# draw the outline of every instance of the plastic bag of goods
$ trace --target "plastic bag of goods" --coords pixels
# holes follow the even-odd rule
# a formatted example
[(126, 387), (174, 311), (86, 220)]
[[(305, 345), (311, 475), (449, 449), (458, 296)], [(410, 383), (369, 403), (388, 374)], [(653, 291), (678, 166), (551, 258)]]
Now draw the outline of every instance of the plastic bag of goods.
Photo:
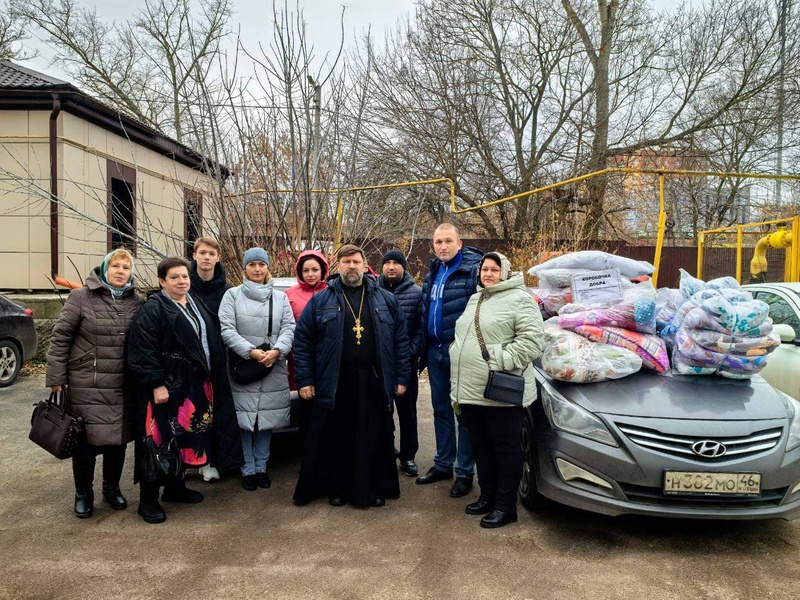
[(669, 356), (664, 341), (655, 335), (651, 334), (645, 334), (615, 327), (600, 327), (589, 325), (582, 325), (572, 331), (594, 342), (607, 344), (629, 350), (636, 353), (642, 360), (642, 367), (660, 373), (664, 373), (670, 370)]
[(575, 333), (562, 329), (552, 322), (547, 322), (544, 329), (546, 346), (541, 359), (543, 368), (547, 374), (558, 380), (576, 383), (599, 382), (611, 379), (618, 379), (639, 371), (642, 365), (642, 358), (629, 350), (606, 344), (595, 343)]
[(681, 374), (707, 375), (718, 374), (729, 378), (746, 379), (766, 367), (768, 354), (780, 345), (779, 339), (772, 333), (772, 322), (769, 316), (769, 306), (764, 302), (754, 299), (750, 293), (741, 289), (735, 279), (726, 276), (705, 283), (691, 276), (681, 269), (680, 293), (687, 298), (662, 327), (663, 317), (669, 303), (676, 304), (675, 296), (671, 294), (658, 318), (661, 335), (672, 349), (672, 365), (674, 372)]
[(693, 341), (705, 348), (723, 354), (731, 354), (737, 356), (763, 356), (768, 354), (780, 345), (780, 340), (776, 335), (769, 333), (765, 335), (754, 336), (731, 335), (706, 329), (694, 329), (687, 327), (686, 332)]
[(658, 331), (665, 337), (674, 336), (675, 332), (680, 325), (684, 315), (695, 306), (684, 306), (686, 302), (699, 299), (697, 295), (707, 290), (709, 297), (719, 292), (725, 295), (738, 292), (746, 295), (748, 300), (753, 298), (748, 292), (741, 292), (739, 283), (732, 277), (724, 277), (705, 282), (692, 276), (683, 269), (679, 269), (680, 273), (679, 289), (662, 288), (658, 290), (656, 319)]
[(680, 275), (679, 288), (686, 298), (688, 298), (701, 291), (709, 289), (729, 289), (738, 290), (741, 286), (735, 278), (729, 276), (718, 278), (705, 282), (690, 275), (688, 272), (681, 268), (679, 269)]
[(689, 334), (686, 328), (680, 328), (675, 338), (675, 347), (673, 352), (672, 361), (673, 371), (679, 374), (698, 375), (707, 375), (718, 374), (724, 377), (734, 379), (748, 379), (762, 370), (767, 365), (767, 355), (737, 355), (718, 352), (700, 345)]
[(641, 298), (655, 300), (656, 298), (656, 291), (648, 277), (646, 280), (638, 283), (629, 282), (628, 286), (623, 286), (623, 292), (622, 299), (608, 299), (584, 303), (577, 303), (573, 302), (565, 304), (559, 311), (559, 315), (571, 314), (591, 310), (609, 308), (621, 303), (629, 302), (633, 303)]
[(666, 327), (677, 312), (679, 308), (687, 299), (680, 290), (671, 288), (660, 288), (657, 290), (656, 305), (656, 319), (657, 331), (660, 332)]
[(557, 316), (559, 326), (566, 329), (573, 329), (582, 325), (587, 325), (616, 327), (642, 333), (652, 334), (656, 332), (655, 317), (655, 300), (647, 298), (640, 298), (632, 302), (623, 302), (608, 308), (590, 310)]
[[(741, 318), (741, 332), (757, 327), (764, 321), (768, 312), (768, 308), (765, 303), (753, 299), (752, 294), (743, 290), (731, 289), (708, 288), (696, 292), (688, 299), (679, 306), (674, 314), (660, 329), (661, 336), (666, 339), (673, 337), (679, 328), (686, 323), (686, 319), (692, 314), (693, 323), (703, 322), (703, 325), (688, 325), (706, 327), (725, 332), (732, 333)], [(696, 312), (699, 308), (709, 318), (705, 318)], [(661, 322), (662, 316), (660, 315), (657, 322)]]
[(645, 261), (640, 261), (600, 251), (580, 251), (559, 256), (533, 267), (527, 272), (531, 275), (538, 277), (540, 272), (551, 269), (572, 269), (590, 271), (599, 271), (613, 269), (619, 269), (621, 275), (631, 279), (646, 275), (650, 275), (656, 270), (653, 265)]
[(547, 319), (558, 314), (561, 308), (572, 301), (571, 289), (568, 287), (559, 289), (536, 288), (531, 291), (540, 309), (543, 319)]

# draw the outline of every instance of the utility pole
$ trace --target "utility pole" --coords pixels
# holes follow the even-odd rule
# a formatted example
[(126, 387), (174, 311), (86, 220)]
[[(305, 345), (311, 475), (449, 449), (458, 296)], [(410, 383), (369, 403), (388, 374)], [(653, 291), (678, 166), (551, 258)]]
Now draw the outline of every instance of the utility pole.
[[(311, 190), (316, 186), (318, 159), (320, 146), (321, 126), (321, 85), (316, 83), (313, 77), (308, 74), (307, 79), (309, 84), (313, 89), (313, 98), (312, 100), (314, 113), (312, 137), (306, 160), (306, 180), (307, 184), (306, 205), (306, 221), (309, 248), (313, 241), (312, 229)], [(312, 162), (314, 171), (313, 178), (311, 174)]]
[[(780, 71), (779, 76), (777, 106), (778, 129), (777, 134), (777, 148), (776, 169), (778, 176), (783, 174), (784, 119), (785, 103), (785, 64), (786, 42), (786, 24), (788, 8), (788, 0), (779, 0), (779, 37), (780, 45), (779, 64)], [(782, 205), (782, 181), (777, 178), (775, 187), (776, 199), (776, 205), (779, 209)]]

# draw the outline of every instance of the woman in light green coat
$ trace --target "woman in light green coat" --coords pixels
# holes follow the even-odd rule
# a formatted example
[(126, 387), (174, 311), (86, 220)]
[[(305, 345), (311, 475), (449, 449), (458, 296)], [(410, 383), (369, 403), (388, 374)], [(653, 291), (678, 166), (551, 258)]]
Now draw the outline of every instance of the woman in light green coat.
[[(524, 410), (537, 397), (532, 362), (541, 355), (544, 343), (543, 325), (538, 306), (525, 288), (522, 273), (512, 273), (508, 259), (500, 253), (491, 252), (484, 255), (480, 265), (478, 292), (471, 297), (464, 312), (456, 323), (455, 340), (450, 348), (451, 368), (451, 401), (469, 432), (473, 447), (481, 493), (477, 501), (467, 505), (465, 512), (472, 515), (484, 515), (479, 525), (489, 528), (501, 527), (517, 520), (516, 507), (517, 492), (522, 474), (523, 459), (521, 434)], [(525, 387), (522, 406), (489, 400), (483, 397), (490, 370), (510, 372), (525, 377)], [(488, 355), (488, 362), (483, 356), (476, 328), (476, 310), (479, 314), (479, 327)]]

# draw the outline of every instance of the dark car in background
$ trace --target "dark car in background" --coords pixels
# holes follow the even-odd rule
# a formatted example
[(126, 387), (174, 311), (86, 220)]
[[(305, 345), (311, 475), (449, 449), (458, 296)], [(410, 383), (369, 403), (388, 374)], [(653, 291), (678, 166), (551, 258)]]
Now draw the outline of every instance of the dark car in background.
[(800, 403), (774, 388), (760, 375), (748, 380), (736, 380), (713, 376), (667, 376), (644, 372), (607, 382), (578, 384), (556, 381), (535, 365), (538, 397), (525, 414), (523, 431), (524, 469), (520, 490), (521, 503), (528, 508), (540, 508), (551, 501), (611, 516), (627, 514), (666, 517), (714, 519), (737, 519), (796, 518), (800, 513)]
[(0, 294), (0, 387), (7, 387), (15, 381), (23, 363), (34, 357), (37, 351), (37, 337), (34, 325), (33, 315), (30, 309), (24, 308)]

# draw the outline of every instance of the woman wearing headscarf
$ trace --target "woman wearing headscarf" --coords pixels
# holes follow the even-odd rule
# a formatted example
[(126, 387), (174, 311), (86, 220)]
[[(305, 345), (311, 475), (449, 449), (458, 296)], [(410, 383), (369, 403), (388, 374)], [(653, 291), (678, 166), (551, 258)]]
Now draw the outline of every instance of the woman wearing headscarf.
[[(455, 410), (459, 412), (472, 440), (480, 490), (479, 498), (464, 509), (468, 515), (485, 515), (479, 524), (487, 529), (501, 527), (517, 520), (516, 503), (523, 465), (522, 442), (521, 435), (524, 410), (537, 397), (532, 362), (541, 355), (544, 344), (542, 319), (536, 303), (525, 288), (522, 273), (512, 273), (510, 262), (501, 253), (491, 252), (484, 255), (480, 264), (478, 290), (470, 299), (463, 314), (456, 322), (455, 341), (450, 347), (451, 369), (451, 401)], [(525, 378), (522, 406), (486, 399), (484, 394), (490, 370), (510, 372)], [(483, 355), (481, 345), (488, 351), (488, 361)]]
[[(250, 383), (240, 383), (231, 378), (231, 385), (244, 456), (242, 470), (242, 485), (246, 491), (255, 491), (258, 487), (269, 488), (272, 484), (267, 472), (272, 430), (288, 426), (290, 422), (290, 391), (287, 373), (286, 358), (292, 347), (295, 325), (287, 294), (275, 289), (269, 270), (269, 256), (264, 248), (254, 247), (245, 251), (242, 262), (244, 275), (242, 284), (227, 291), (222, 300), (219, 312), (222, 339), (232, 353), (242, 359), (253, 359), (272, 370), (265, 376)], [(269, 349), (259, 348), (266, 343)]]
[[(307, 250), (299, 254), (296, 264), (295, 270), (298, 283), (287, 289), (285, 293), (289, 300), (295, 321), (297, 323), (305, 307), (314, 295), (323, 291), (328, 288), (327, 279), (329, 272), (329, 264), (321, 252), (314, 250)], [(310, 419), (312, 402), (301, 400), (299, 413), (300, 417), (300, 428), (301, 436), (305, 439)], [(293, 356), (291, 352), (288, 357), (288, 375), (291, 390), (298, 390), (294, 378), (295, 368)]]
[(120, 480), (124, 464), (127, 443), (133, 439), (134, 399), (125, 376), (125, 345), (128, 329), (142, 302), (134, 290), (134, 259), (127, 250), (117, 249), (106, 256), (100, 265), (91, 272), (84, 287), (71, 292), (56, 322), (47, 356), (46, 385), (58, 393), (67, 388), (70, 408), (86, 422), (86, 442), (72, 460), (75, 491), (74, 513), (82, 519), (93, 516), (93, 486), (96, 457), (102, 454), (102, 493), (104, 501), (114, 510), (126, 509), (127, 502), (120, 489)]
[[(140, 487), (139, 515), (148, 523), (160, 523), (166, 520), (166, 513), (158, 501), (161, 485), (142, 480), (146, 439), (151, 437), (156, 447), (162, 446), (174, 437), (180, 452), (183, 468), (204, 466), (209, 460), (211, 426), (218, 427), (217, 440), (225, 440), (225, 412), (231, 403), (225, 363), (224, 348), (213, 316), (202, 302), (196, 302), (190, 295), (189, 263), (184, 258), (170, 257), (159, 262), (157, 273), (160, 290), (150, 295), (135, 318), (130, 330), (128, 345), (128, 366), (136, 386), (137, 408), (136, 465), (134, 476)], [(195, 504), (203, 501), (203, 494), (185, 487), (183, 471), (167, 482), (161, 499), (166, 502)], [(220, 470), (241, 465), (234, 452), (223, 452), (218, 457)]]

